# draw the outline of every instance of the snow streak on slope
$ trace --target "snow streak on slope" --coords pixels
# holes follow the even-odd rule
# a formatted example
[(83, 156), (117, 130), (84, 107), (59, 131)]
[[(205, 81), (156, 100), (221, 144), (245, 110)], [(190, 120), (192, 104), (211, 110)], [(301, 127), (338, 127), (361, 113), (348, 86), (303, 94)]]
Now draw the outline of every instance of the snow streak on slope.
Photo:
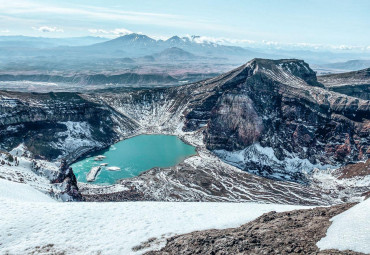
[(265, 165), (270, 166), (274, 169), (274, 173), (262, 172), (261, 175), (265, 175), (271, 178), (284, 178), (288, 180), (292, 177), (286, 173), (306, 173), (310, 172), (313, 168), (324, 169), (329, 169), (333, 166), (328, 165), (314, 164), (310, 163), (308, 159), (301, 159), (297, 156), (292, 153), (288, 153), (287, 157), (283, 160), (279, 160), (275, 155), (274, 150), (270, 147), (262, 147), (258, 142), (242, 150), (230, 152), (225, 150), (215, 150), (214, 153), (226, 162), (237, 167), (241, 169), (246, 169), (250, 172), (258, 172), (250, 166), (255, 165), (261, 164), (261, 162)]
[[(273, 210), (278, 211), (285, 211), (308, 207), (271, 204), (243, 203), (176, 203), (154, 202), (127, 202), (105, 203), (44, 203), (47, 197), (41, 193), (37, 196), (27, 194), (27, 201), (16, 200), (4, 193), (0, 193), (0, 214), (2, 218), (0, 222), (0, 253), (20, 254), (29, 253), (35, 251), (39, 252), (45, 246), (56, 252), (60, 251), (69, 254), (128, 254), (141, 253), (145, 250), (134, 252), (131, 248), (153, 237), (161, 238), (193, 231), (214, 228), (224, 228), (235, 227), (252, 220), (265, 213)], [(0, 184), (7, 183), (5, 187), (9, 188), (13, 194), (16, 188), (19, 195), (30, 191), (26, 184), (15, 184), (4, 180)], [(164, 243), (158, 243), (156, 249)]]
[(344, 212), (336, 216), (331, 219), (332, 225), (328, 228), (326, 237), (322, 238), (316, 245), (322, 250), (327, 249), (352, 250), (358, 252), (366, 253), (366, 254), (370, 253), (370, 199), (367, 199), (359, 204)]
[(56, 142), (52, 142), (51, 145), (54, 148), (58, 149), (62, 149), (63, 152), (64, 153), (57, 158), (66, 158), (70, 154), (83, 154), (83, 152), (90, 150), (97, 147), (98, 148), (103, 146), (103, 144), (94, 140), (91, 133), (91, 125), (85, 121), (83, 122), (78, 122), (69, 121), (65, 122), (59, 122), (59, 124), (64, 124), (68, 130), (54, 134), (59, 140)]

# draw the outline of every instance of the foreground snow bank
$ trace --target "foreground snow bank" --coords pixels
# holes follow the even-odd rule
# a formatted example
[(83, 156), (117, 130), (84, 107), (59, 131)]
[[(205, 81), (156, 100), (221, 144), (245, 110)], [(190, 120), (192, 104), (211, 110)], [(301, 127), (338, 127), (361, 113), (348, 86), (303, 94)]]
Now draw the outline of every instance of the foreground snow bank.
[[(172, 235), (213, 228), (223, 228), (236, 227), (254, 219), (266, 212), (273, 211), (284, 211), (307, 208), (302, 206), (248, 203), (183, 203), (161, 202), (127, 202), (105, 203), (68, 203), (48, 202), (48, 197), (40, 192), (32, 193), (29, 186), (2, 180), (0, 186), (10, 191), (6, 194), (0, 189), (0, 213), (1, 217), (0, 224), (0, 253), (22, 254), (38, 250), (37, 246), (51, 245), (55, 251), (63, 251), (67, 254), (93, 254), (101, 252), (103, 254), (134, 254), (133, 247), (153, 237), (160, 239)], [(158, 243), (156, 249), (164, 243)], [(14, 195), (15, 188), (18, 195)], [(24, 196), (24, 200), (19, 199)]]
[(350, 250), (358, 252), (366, 253), (370, 253), (370, 199), (367, 199), (348, 210), (336, 216), (331, 219), (332, 225), (328, 228), (326, 236), (319, 241), (316, 245), (322, 250), (327, 249)]

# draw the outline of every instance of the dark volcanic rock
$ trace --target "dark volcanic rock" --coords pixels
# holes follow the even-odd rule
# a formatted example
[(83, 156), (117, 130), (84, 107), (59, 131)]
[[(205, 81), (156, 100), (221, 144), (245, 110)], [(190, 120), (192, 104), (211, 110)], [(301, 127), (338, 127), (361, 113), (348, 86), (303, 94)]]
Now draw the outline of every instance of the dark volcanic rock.
[[(109, 109), (105, 109), (100, 105), (90, 102), (82, 98), (77, 93), (52, 93), (42, 94), (32, 93), (0, 92), (0, 146), (4, 149), (9, 150), (17, 146), (21, 143), (25, 144), (29, 151), (33, 153), (36, 158), (55, 159), (62, 156), (68, 159), (72, 156), (76, 157), (85, 150), (84, 148), (92, 149), (106, 146), (117, 140), (117, 135), (113, 129), (114, 126)], [(76, 140), (71, 145), (64, 142), (68, 138), (73, 138)]]
[[(256, 61), (256, 74), (246, 78), (242, 83), (235, 84), (236, 90), (224, 91), (222, 97), (227, 96), (229, 93), (244, 98), (246, 104), (250, 109), (250, 113), (244, 110), (244, 115), (239, 114), (237, 118), (249, 123), (253, 122), (262, 124), (244, 127), (244, 122), (237, 126), (240, 129), (245, 129), (256, 134), (252, 139), (246, 139), (242, 136), (234, 142), (232, 140), (226, 143), (221, 141), (218, 145), (209, 141), (216, 139), (221, 127), (217, 129), (212, 125), (208, 126), (206, 141), (209, 148), (214, 149), (237, 148), (241, 149), (257, 141), (263, 146), (267, 146), (277, 149), (284, 149), (290, 153), (296, 153), (303, 158), (308, 158), (314, 162), (325, 161), (331, 157), (336, 161), (344, 161), (347, 154), (355, 153), (350, 160), (356, 160), (358, 153), (353, 137), (356, 132), (359, 137), (368, 135), (365, 124), (355, 128), (356, 121), (362, 121), (369, 118), (369, 102), (359, 102), (355, 100), (348, 102), (348, 98), (342, 98), (338, 95), (331, 95), (322, 89), (305, 86), (304, 82), (312, 82), (313, 77), (306, 81), (295, 81), (295, 85), (289, 85), (289, 81), (279, 80), (284, 74), (258, 73), (261, 67), (257, 67), (260, 63)], [(216, 111), (209, 122), (212, 123), (214, 117), (220, 127), (223, 122), (218, 122), (219, 115)], [(343, 154), (337, 144), (351, 147)], [(236, 116), (225, 113), (229, 119), (224, 122), (234, 122)], [(331, 102), (326, 98), (330, 96), (334, 96), (337, 100)], [(226, 130), (241, 131), (226, 126)], [(326, 144), (328, 148), (319, 146), (320, 142)], [(224, 104), (226, 100), (219, 100), (217, 104)], [(320, 158), (319, 154), (325, 154), (325, 158)], [(292, 81), (297, 77), (291, 76)], [(307, 148), (306, 153), (302, 148)], [(296, 62), (299, 67), (300, 62)]]
[(51, 182), (54, 183), (63, 183), (65, 184), (65, 188), (64, 190), (65, 194), (66, 194), (71, 197), (75, 200), (79, 201), (83, 200), (83, 199), (79, 191), (78, 185), (77, 184), (77, 180), (72, 170), (72, 168), (68, 166), (65, 160), (62, 160), (61, 162), (59, 175), (58, 175), (56, 179)]
[[(184, 130), (193, 131), (205, 126), (205, 136), (204, 140), (208, 149), (229, 151), (240, 150), (257, 143), (264, 147), (272, 148), (274, 156), (280, 161), (292, 158), (306, 159), (312, 164), (322, 164), (337, 165), (369, 158), (370, 114), (370, 101), (358, 99), (326, 90), (316, 79), (315, 73), (301, 60), (267, 60), (255, 59), (243, 66), (228, 73), (206, 81), (188, 86), (192, 90), (188, 108), (185, 112), (186, 119)], [(265, 164), (261, 160), (253, 161), (250, 156), (242, 168), (255, 171), (267, 177), (278, 168), (286, 168), (285, 163)], [(301, 171), (298, 166), (294, 172)], [(295, 179), (299, 177), (290, 177)]]
[(319, 240), (326, 235), (326, 231), (331, 224), (330, 219), (334, 216), (350, 208), (354, 204), (344, 204), (344, 205), (322, 208), (317, 208), (306, 210), (298, 210), (280, 213), (272, 212), (265, 214), (255, 220), (240, 227), (222, 230), (213, 230), (199, 231), (188, 234), (168, 238), (166, 246), (159, 251), (151, 251), (144, 254), (150, 255), (159, 254), (168, 255), (212, 254), (216, 255), (227, 254), (319, 254), (323, 255), (336, 254), (344, 254), (348, 255), (363, 254), (351, 251), (326, 250), (320, 251), (316, 245)]

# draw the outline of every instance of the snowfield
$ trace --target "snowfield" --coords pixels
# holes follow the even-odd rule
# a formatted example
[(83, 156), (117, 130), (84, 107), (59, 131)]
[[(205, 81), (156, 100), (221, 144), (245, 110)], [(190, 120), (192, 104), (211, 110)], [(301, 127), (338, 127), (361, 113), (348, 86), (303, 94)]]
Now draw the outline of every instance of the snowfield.
[(319, 241), (316, 245), (322, 250), (328, 249), (349, 250), (370, 254), (370, 199), (367, 199), (344, 212), (336, 216), (331, 219), (332, 225), (328, 228), (326, 236)]
[(23, 254), (32, 252), (41, 253), (48, 249), (54, 252), (64, 252), (68, 254), (119, 254), (140, 254), (149, 249), (143, 249), (136, 251), (131, 249), (152, 237), (160, 239), (154, 242), (150, 249), (163, 247), (165, 238), (172, 235), (186, 233), (197, 230), (202, 230), (214, 228), (227, 228), (239, 226), (258, 217), (264, 213), (275, 210), (279, 212), (310, 207), (286, 205), (247, 203), (212, 203), (158, 202), (129, 202), (95, 203), (84, 202), (78, 203), (67, 203), (57, 202), (26, 184), (17, 183), (4, 180), (0, 180), (0, 254)]

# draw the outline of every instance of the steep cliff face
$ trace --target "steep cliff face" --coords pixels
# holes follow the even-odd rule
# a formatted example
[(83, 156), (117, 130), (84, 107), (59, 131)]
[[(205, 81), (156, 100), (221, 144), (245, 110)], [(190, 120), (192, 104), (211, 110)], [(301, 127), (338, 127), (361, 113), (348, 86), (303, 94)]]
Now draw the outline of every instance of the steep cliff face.
[(1, 92), (0, 97), (0, 142), (3, 149), (9, 150), (23, 143), (34, 156), (51, 160), (64, 157), (68, 159), (73, 155), (74, 159), (88, 150), (99, 148), (109, 145), (117, 138), (110, 112), (102, 107), (91, 102), (85, 100), (77, 94), (71, 93), (51, 93), (45, 94), (27, 93)]
[[(220, 77), (206, 81), (201, 86), (191, 85), (195, 90), (189, 104), (184, 130), (191, 131), (205, 127), (204, 141), (208, 149), (213, 150), (222, 158), (239, 167), (268, 177), (285, 178), (296, 180), (303, 177), (299, 173), (303, 171), (309, 171), (316, 167), (334, 166), (368, 158), (369, 154), (369, 119), (370, 110), (369, 101), (355, 98), (326, 90), (317, 82), (315, 74), (303, 61), (295, 60), (280, 60), (276, 61), (256, 59), (237, 69)], [(198, 95), (197, 88), (201, 91)]]
[(182, 93), (175, 88), (168, 89), (162, 88), (157, 88), (155, 89), (123, 89), (101, 93), (95, 93), (83, 95), (85, 99), (107, 107), (115, 112), (119, 117), (125, 119), (122, 121), (118, 121), (121, 128), (121, 133), (125, 136), (136, 134), (142, 132), (174, 132), (181, 123), (182, 112), (186, 110), (189, 93)]

